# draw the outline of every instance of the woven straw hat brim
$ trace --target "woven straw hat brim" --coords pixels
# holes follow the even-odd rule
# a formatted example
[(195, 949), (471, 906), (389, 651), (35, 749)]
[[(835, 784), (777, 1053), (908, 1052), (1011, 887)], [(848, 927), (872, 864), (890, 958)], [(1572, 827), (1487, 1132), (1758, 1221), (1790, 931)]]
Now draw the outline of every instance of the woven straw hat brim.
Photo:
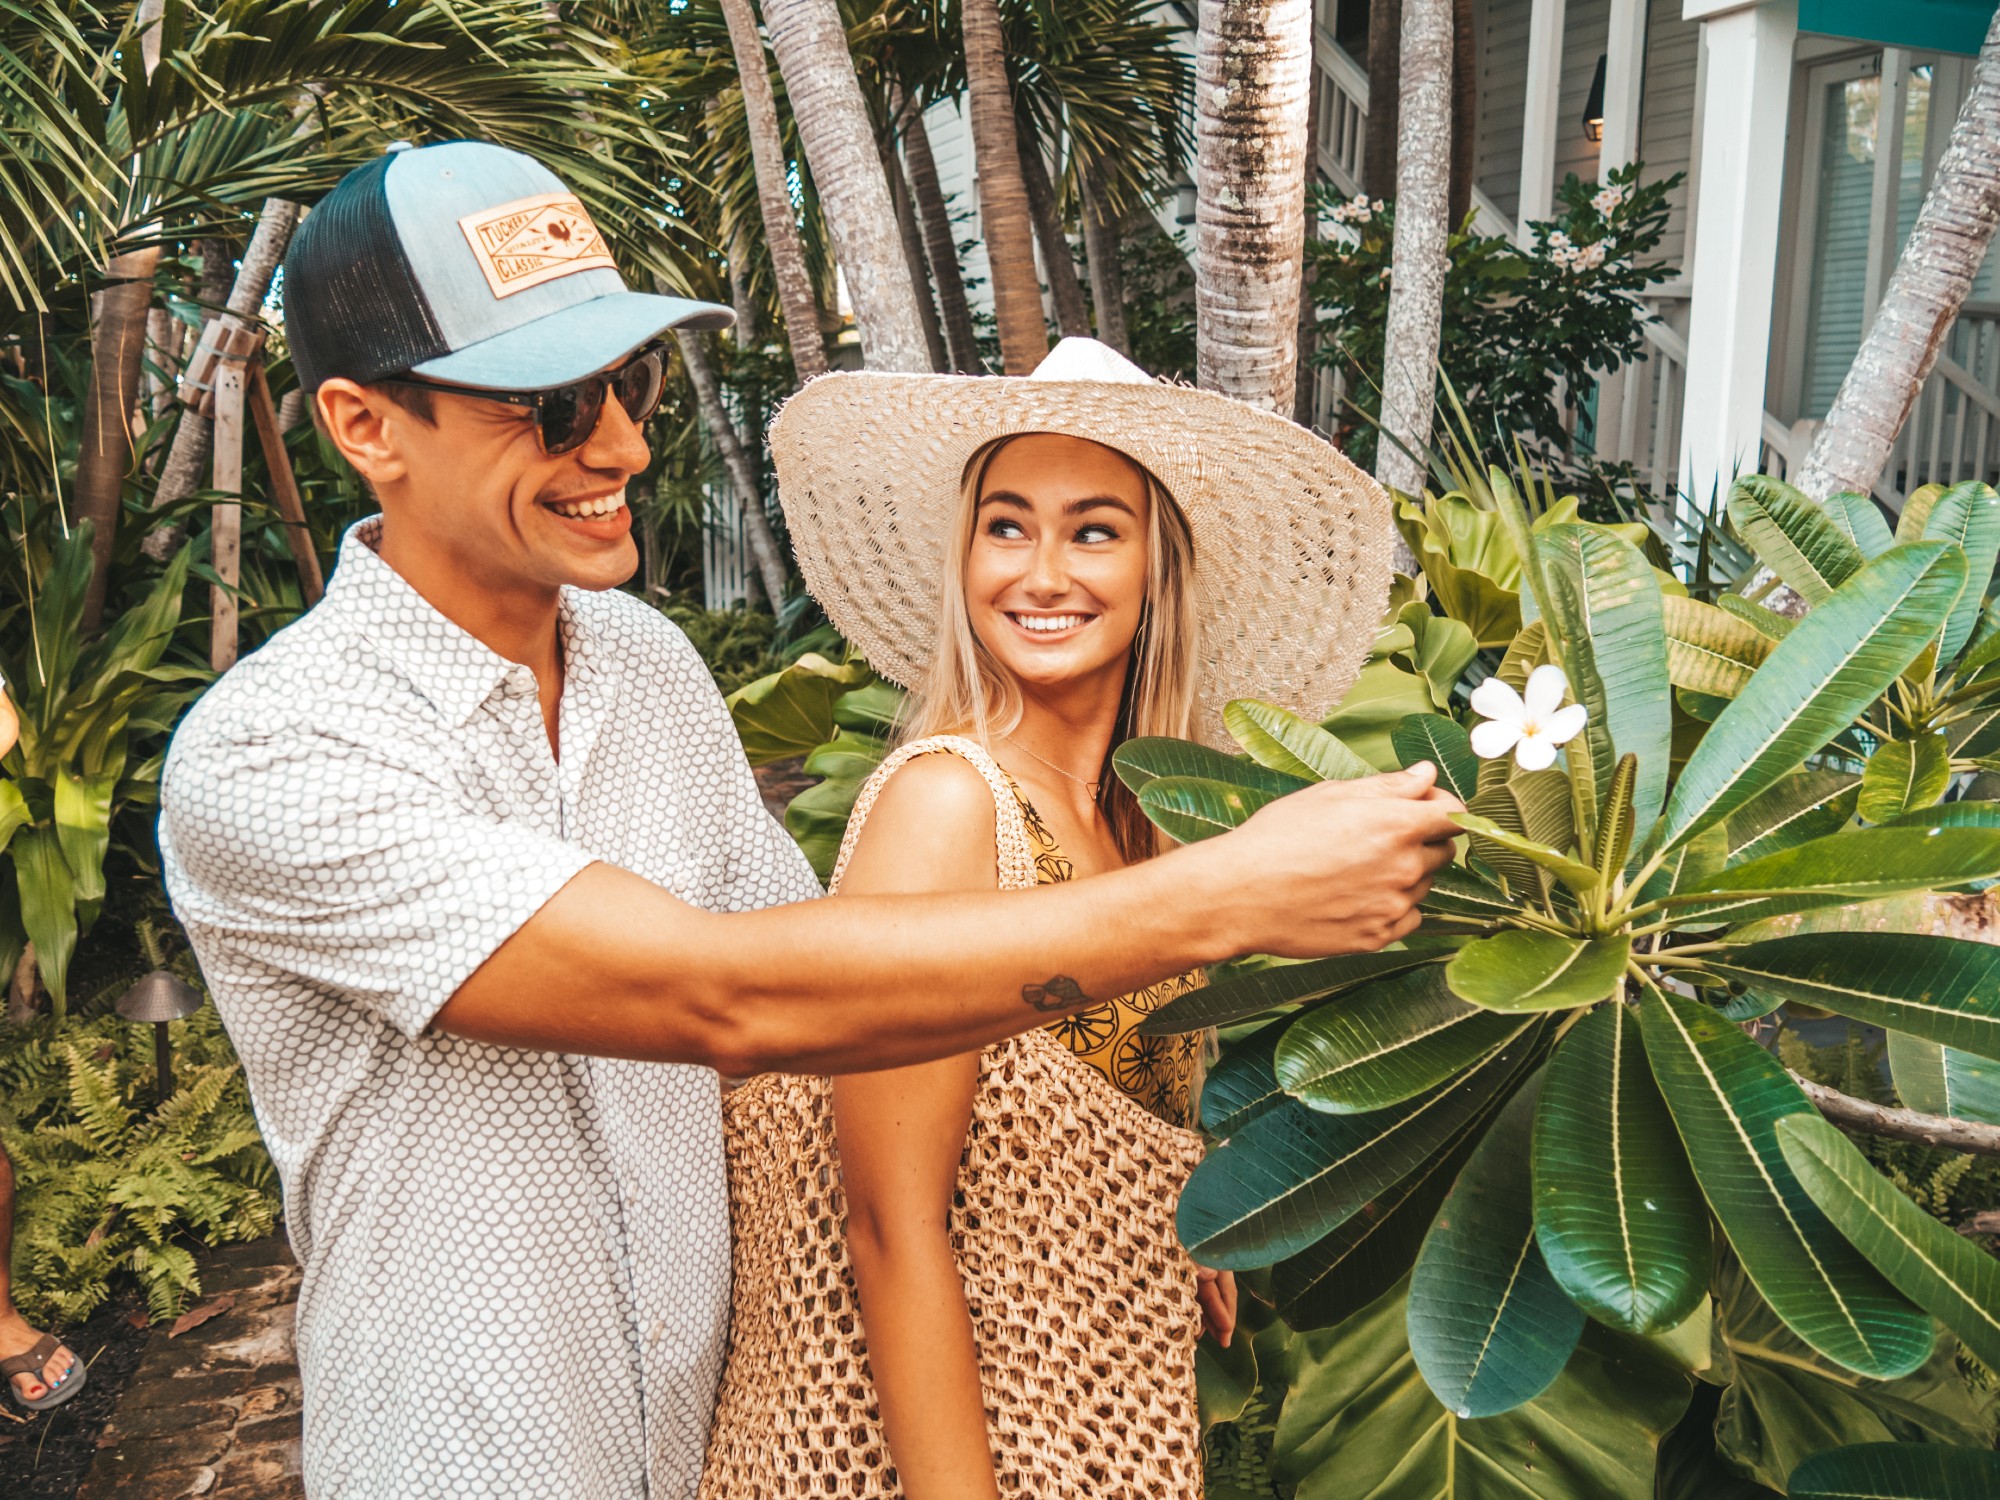
[(952, 523), (967, 463), (982, 446), (1004, 436), (1041, 431), (1085, 438), (1122, 451), (1154, 475), (1180, 504), (1192, 531), (1201, 659), (1195, 731), (1208, 744), (1233, 747), (1220, 713), (1231, 698), (1260, 697), (1312, 718), (1324, 717), (1351, 686), (1368, 653), (1388, 597), (1394, 529), (1386, 492), (1331, 445), (1289, 421), (1214, 393), (1169, 384), (844, 372), (817, 377), (785, 403), (770, 431), (780, 495), (802, 577), (837, 629), (890, 681), (918, 689), (933, 657)]

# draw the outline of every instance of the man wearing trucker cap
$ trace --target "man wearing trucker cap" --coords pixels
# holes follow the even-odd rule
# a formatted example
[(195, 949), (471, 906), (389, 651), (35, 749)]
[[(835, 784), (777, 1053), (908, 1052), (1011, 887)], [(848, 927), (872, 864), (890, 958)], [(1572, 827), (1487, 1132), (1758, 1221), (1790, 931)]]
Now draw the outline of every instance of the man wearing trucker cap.
[(382, 513), (347, 533), (324, 601), (223, 677), (180, 726), (164, 772), (161, 837), (168, 887), (244, 1063), (304, 1274), (298, 1313), (307, 1493), (319, 1500), (454, 1496), (612, 1500), (693, 1495), (724, 1342), (730, 1257), (717, 1072), (876, 1070), (961, 1053), (1172, 974), (1248, 952), (1312, 955), (1371, 950), (1402, 935), (1454, 829), (1428, 770), (1300, 792), (1233, 833), (1120, 872), (1025, 894), (820, 901), (810, 868), (763, 807), (724, 706), (693, 647), (651, 607), (616, 589), (635, 569), (625, 485), (649, 460), (640, 427), (657, 402), (668, 330), (726, 326), (726, 308), (628, 291), (579, 200), (529, 157), (462, 141), (389, 154), (352, 172), (306, 219), (285, 263), (286, 334), (321, 427), (378, 496)]

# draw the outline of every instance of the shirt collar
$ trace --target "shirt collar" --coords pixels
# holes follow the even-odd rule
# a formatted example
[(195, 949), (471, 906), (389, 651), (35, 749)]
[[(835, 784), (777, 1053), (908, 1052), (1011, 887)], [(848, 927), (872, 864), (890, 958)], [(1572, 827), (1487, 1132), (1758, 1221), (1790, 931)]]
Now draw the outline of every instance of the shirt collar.
[[(351, 619), (361, 632), (390, 658), (451, 728), (461, 727), (516, 666), (444, 615), (378, 554), (383, 519), (378, 515), (355, 524), (345, 533), (325, 600)], [(594, 673), (595, 637), (574, 589), (565, 586), (560, 592), (559, 622), (564, 650), (566, 684)]]

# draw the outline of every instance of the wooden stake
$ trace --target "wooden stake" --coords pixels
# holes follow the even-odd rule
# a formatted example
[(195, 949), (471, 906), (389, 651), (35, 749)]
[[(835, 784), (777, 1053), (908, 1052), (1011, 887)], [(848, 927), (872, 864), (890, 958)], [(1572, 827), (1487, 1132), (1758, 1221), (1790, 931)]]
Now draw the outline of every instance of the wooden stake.
[[(238, 649), (239, 617), (236, 587), (241, 581), (241, 500), (216, 504), (211, 516), (212, 568), (220, 583), (211, 587), (211, 667), (220, 673), (236, 663)], [(214, 376), (213, 489), (241, 497), (245, 394), (245, 362), (238, 359), (219, 359)]]
[(273, 496), (283, 524), (285, 536), (299, 576), (303, 602), (308, 608), (318, 602), (324, 591), (323, 577), (283, 437), (277, 411), (261, 360), (254, 359), (249, 363), (248, 402), (268, 468)]

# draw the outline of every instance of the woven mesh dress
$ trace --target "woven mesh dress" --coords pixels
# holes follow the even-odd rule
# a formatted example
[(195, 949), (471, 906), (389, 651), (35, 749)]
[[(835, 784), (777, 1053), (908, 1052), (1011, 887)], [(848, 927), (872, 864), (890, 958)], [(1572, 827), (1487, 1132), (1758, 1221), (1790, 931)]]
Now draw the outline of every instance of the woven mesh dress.
[[(1199, 1496), (1202, 1475), (1194, 1364), (1200, 1321), (1194, 1266), (1178, 1243), (1173, 1217), (1180, 1191), (1203, 1151), (1198, 1136), (1151, 1113), (1045, 1029), (985, 1048), (949, 1226), (974, 1329), (995, 1470), (1001, 1494), (1047, 1500), (1148, 1500)], [(736, 1269), (731, 1340), (700, 1492), (701, 1500), (901, 1496), (881, 1424), (847, 1250), (830, 1080), (769, 1074), (734, 1090), (724, 1103)], [(836, 888), (857, 834), (888, 776), (916, 754), (958, 753), (980, 770), (994, 793), (1001, 889), (1028, 889), (1037, 883), (1035, 839), (1012, 784), (975, 742), (940, 736), (901, 748), (872, 777), (857, 803), (834, 878)]]

